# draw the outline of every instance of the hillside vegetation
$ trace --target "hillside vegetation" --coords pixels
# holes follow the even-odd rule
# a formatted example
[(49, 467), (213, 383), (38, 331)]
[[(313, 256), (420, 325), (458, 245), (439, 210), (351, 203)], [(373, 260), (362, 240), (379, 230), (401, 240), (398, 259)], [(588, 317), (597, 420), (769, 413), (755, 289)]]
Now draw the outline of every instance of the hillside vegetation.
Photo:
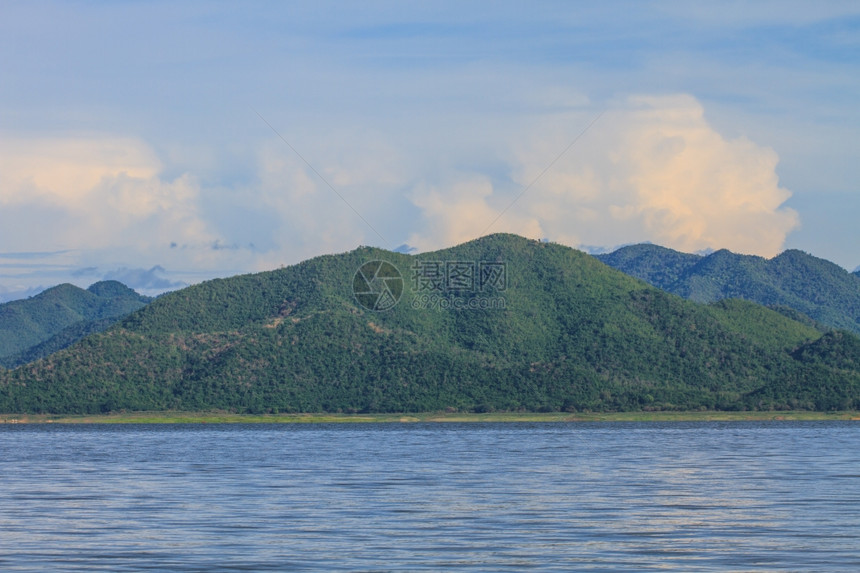
[(835, 264), (797, 250), (788, 250), (771, 259), (732, 253), (724, 249), (705, 256), (682, 253), (654, 245), (641, 244), (621, 248), (612, 253), (597, 256), (602, 262), (661, 289), (695, 301), (707, 303), (729, 298), (741, 298), (771, 307), (782, 312), (790, 309), (803, 314), (826, 326), (860, 333), (860, 276), (848, 272)]
[[(210, 281), (165, 295), (104, 331), (37, 362), (0, 374), (0, 412), (96, 413), (123, 410), (189, 410), (222, 409), (237, 412), (614, 411), (700, 409), (850, 409), (860, 404), (857, 338), (847, 333), (827, 333), (751, 302), (730, 300), (708, 305), (694, 303), (652, 287), (573, 249), (499, 233), (446, 250), (412, 256), (364, 247), (343, 254), (318, 257), (285, 269)], [(373, 311), (355, 295), (358, 268), (373, 260), (385, 260), (402, 273), (402, 297), (391, 310)], [(438, 283), (432, 269), (444, 268), (447, 261), (454, 268), (470, 262), (506, 272), (505, 280), (481, 286), (456, 280)]]
[(85, 290), (70, 284), (63, 284), (46, 290), (32, 298), (0, 304), (0, 365), (10, 368), (38, 359), (66, 347), (90, 334), (104, 330), (121, 318), (146, 305), (151, 299), (140, 295), (117, 281), (103, 281), (94, 284)]

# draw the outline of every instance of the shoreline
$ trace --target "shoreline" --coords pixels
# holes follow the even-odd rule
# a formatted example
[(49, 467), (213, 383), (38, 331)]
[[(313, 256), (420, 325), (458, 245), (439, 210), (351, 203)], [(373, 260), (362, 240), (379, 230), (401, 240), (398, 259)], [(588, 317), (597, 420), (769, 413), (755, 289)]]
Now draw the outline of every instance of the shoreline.
[(333, 423), (481, 423), (600, 422), (673, 422), (746, 421), (804, 421), (847, 420), (860, 421), (860, 412), (854, 411), (827, 412), (799, 411), (736, 412), (708, 411), (676, 412), (672, 411), (650, 412), (578, 413), (535, 413), (513, 412), (483, 413), (447, 413), (441, 412), (385, 414), (329, 414), (325, 413), (291, 414), (235, 414), (227, 412), (167, 412), (130, 412), (93, 415), (17, 414), (0, 414), (0, 424), (186, 424), (259, 423), (282, 424)]

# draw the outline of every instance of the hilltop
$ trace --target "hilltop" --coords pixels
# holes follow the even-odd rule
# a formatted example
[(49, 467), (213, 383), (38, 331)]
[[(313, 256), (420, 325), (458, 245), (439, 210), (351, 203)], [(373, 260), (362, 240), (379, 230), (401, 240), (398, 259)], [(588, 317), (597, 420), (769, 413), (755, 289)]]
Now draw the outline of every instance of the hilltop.
[(238, 412), (601, 411), (723, 409), (848, 409), (860, 405), (860, 340), (849, 333), (827, 333), (751, 302), (731, 300), (704, 305), (677, 297), (617, 271), (586, 254), (567, 247), (500, 233), (439, 251), (414, 256), (365, 247), (341, 254), (321, 256), (284, 269), (209, 281), (164, 295), (108, 329), (35, 363), (0, 374), (0, 412), (96, 413), (123, 410), (200, 410), (217, 408)]

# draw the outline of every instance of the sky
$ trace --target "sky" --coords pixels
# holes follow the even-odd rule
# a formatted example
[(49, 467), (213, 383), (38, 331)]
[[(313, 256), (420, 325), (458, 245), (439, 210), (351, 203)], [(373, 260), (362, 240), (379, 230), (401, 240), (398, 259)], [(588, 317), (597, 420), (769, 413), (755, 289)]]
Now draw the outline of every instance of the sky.
[(647, 241), (690, 253), (718, 249), (770, 257), (793, 247), (854, 270), (860, 263), (860, 6), (857, 2), (479, 2), (54, 2), (5, 0), (0, 6), (0, 301), (23, 297), (64, 281), (84, 286), (114, 278), (148, 295), (213, 278), (267, 270), (366, 245), (417, 253), (452, 246), (490, 233), (509, 232), (593, 251)]

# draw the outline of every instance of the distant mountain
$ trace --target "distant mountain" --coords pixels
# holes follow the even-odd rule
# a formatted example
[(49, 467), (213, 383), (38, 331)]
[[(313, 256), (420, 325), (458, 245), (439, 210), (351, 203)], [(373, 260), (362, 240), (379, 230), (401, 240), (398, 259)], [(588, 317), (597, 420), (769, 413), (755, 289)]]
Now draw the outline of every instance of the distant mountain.
[(244, 412), (378, 412), (526, 410), (543, 411), (698, 409), (846, 409), (860, 406), (860, 339), (843, 332), (826, 333), (753, 303), (733, 299), (705, 306), (673, 296), (611, 268), (579, 250), (498, 233), (442, 251), (410, 255), (363, 247), (343, 254), (318, 257), (284, 269), (211, 281), (166, 294), (114, 325), (40, 361), (0, 373), (0, 412), (88, 413), (121, 410), (200, 410), (213, 408)]
[(102, 281), (94, 284), (85, 290), (70, 284), (63, 284), (45, 290), (31, 298), (0, 304), (0, 365), (10, 368), (41, 358), (68, 346), (90, 334), (104, 330), (121, 318), (149, 303), (151, 299), (140, 295), (117, 281)]
[(615, 268), (659, 288), (695, 301), (707, 303), (728, 298), (738, 298), (748, 300), (780, 310), (792, 309), (808, 316), (826, 326), (860, 333), (860, 275), (849, 273), (837, 265), (797, 250), (787, 250), (773, 259), (735, 254), (723, 249), (706, 256), (682, 253), (650, 244), (642, 244), (624, 247), (610, 254), (596, 255), (598, 259)]
[(690, 269), (703, 259), (701, 255), (683, 253), (653, 244), (640, 244), (622, 247), (611, 253), (593, 255), (598, 259), (610, 266), (665, 290), (670, 286), (681, 280)]

